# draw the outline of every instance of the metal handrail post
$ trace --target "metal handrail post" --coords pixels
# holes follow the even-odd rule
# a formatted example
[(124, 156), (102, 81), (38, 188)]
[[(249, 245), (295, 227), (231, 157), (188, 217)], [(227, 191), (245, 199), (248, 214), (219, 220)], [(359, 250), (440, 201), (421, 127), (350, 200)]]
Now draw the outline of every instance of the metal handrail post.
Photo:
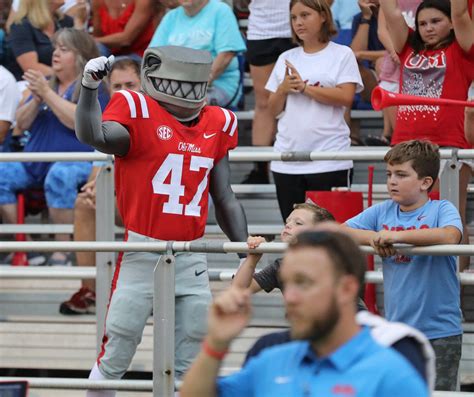
[(153, 397), (174, 397), (175, 359), (175, 257), (171, 254), (161, 255), (154, 271), (153, 319), (154, 317), (153, 336)]
[[(110, 160), (101, 170), (98, 175), (96, 182), (96, 241), (114, 241), (115, 237), (114, 227), (115, 225), (115, 212), (114, 179), (113, 164)], [(99, 354), (102, 342), (102, 338), (105, 328), (105, 321), (108, 299), (110, 292), (110, 288), (112, 277), (112, 272), (115, 256), (115, 252), (95, 252), (97, 272), (96, 275), (96, 321), (97, 326), (96, 335), (96, 344), (97, 354)]]
[[(444, 199), (449, 201), (459, 210), (460, 206), (459, 197), (459, 179), (460, 171), (462, 164), (459, 160), (457, 154), (457, 148), (452, 150), (451, 158), (446, 163), (444, 167), (441, 171), (440, 180), (440, 199)], [(458, 276), (459, 276), (460, 265), (459, 256), (456, 260), (456, 265)]]
[(455, 207), (459, 209), (459, 176), (462, 165), (458, 158), (458, 154), (456, 149), (452, 149), (452, 154), (451, 158), (446, 163), (441, 173), (440, 180), (440, 199), (444, 199), (450, 201)]

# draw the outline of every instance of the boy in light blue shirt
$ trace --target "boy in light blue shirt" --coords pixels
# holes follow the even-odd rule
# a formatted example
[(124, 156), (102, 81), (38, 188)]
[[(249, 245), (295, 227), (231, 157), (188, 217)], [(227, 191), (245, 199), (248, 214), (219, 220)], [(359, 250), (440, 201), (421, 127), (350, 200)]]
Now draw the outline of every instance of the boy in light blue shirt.
[(186, 2), (180, 1), (182, 5), (168, 12), (160, 23), (150, 43), (149, 47), (172, 45), (210, 51), (213, 61), (208, 92), (208, 101), (211, 105), (215, 104), (224, 107), (235, 106), (241, 96), (240, 75), (238, 61), (235, 55), (246, 50), (246, 46), (238, 27), (237, 21), (230, 7), (219, 0), (195, 0)]
[(457, 244), (461, 241), (463, 228), (458, 210), (447, 200), (430, 200), (428, 194), (436, 181), (440, 166), (440, 156), (437, 146), (426, 141), (413, 140), (396, 145), (386, 155), (384, 160), (387, 164), (387, 186), (391, 199), (367, 209), (345, 223), (351, 234), (360, 244), (371, 245), (383, 259), (385, 317), (389, 320), (404, 322), (424, 332), (432, 344), (436, 355), (437, 373), (436, 390), (456, 390), (458, 368), (461, 355), (462, 335), (460, 301), (460, 287), (456, 270), (456, 258), (452, 256), (410, 256), (398, 254), (394, 248), (395, 243), (404, 243), (416, 245)]

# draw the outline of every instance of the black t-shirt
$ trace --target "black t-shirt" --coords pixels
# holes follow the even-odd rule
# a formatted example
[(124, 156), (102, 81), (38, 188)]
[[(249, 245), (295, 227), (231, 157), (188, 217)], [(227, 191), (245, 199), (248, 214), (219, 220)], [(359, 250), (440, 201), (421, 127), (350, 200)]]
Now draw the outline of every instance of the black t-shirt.
[(271, 292), (275, 288), (282, 289), (281, 283), (279, 279), (279, 275), (278, 275), (281, 264), (282, 259), (279, 258), (265, 267), (261, 271), (254, 273), (253, 277), (260, 287), (267, 292)]
[[(16, 61), (16, 57), (28, 52), (35, 51), (38, 55), (38, 62), (46, 65), (51, 66), (52, 62), (53, 45), (50, 38), (40, 30), (34, 27), (27, 18), (23, 18), (20, 23), (11, 24), (10, 33), (7, 39), (12, 53), (12, 59), (7, 63), (6, 67), (15, 77), (17, 81), (22, 80), (22, 76), (24, 72)], [(65, 27), (73, 27), (73, 19), (69, 16), (65, 15), (62, 19), (55, 21), (55, 31)]]
[[(373, 16), (370, 20), (368, 38), (368, 44), (367, 51), (379, 51), (385, 49), (383, 45), (380, 41), (377, 34), (378, 26), (377, 16)], [(359, 13), (354, 16), (352, 24), (351, 35), (352, 33), (352, 39), (354, 38), (358, 30), (362, 17), (362, 13)]]
[[(381, 51), (385, 49), (383, 45), (380, 41), (378, 37), (378, 21), (376, 16), (374, 15), (370, 20), (368, 38), (368, 45), (366, 50), (371, 51)], [(362, 16), (362, 12), (354, 16), (352, 24), (352, 38), (353, 40), (359, 28)], [(375, 67), (375, 62), (363, 61), (363, 64), (367, 67), (374, 69)]]

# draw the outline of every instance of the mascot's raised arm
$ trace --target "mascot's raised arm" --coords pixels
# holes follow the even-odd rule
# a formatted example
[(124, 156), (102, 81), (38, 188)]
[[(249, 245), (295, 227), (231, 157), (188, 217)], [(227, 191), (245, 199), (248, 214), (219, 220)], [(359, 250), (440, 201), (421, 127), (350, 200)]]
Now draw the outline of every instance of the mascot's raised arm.
[[(233, 112), (216, 106), (206, 106), (206, 93), (212, 60), (209, 52), (179, 47), (168, 46), (148, 49), (144, 55), (141, 68), (142, 91), (121, 90), (114, 94), (103, 115), (97, 99), (97, 88), (110, 69), (113, 58), (100, 57), (89, 61), (84, 70), (81, 91), (76, 111), (76, 134), (79, 139), (102, 152), (116, 155), (115, 172), (117, 204), (126, 229), (126, 240), (138, 242), (151, 241), (192, 241), (203, 236), (208, 213), (208, 195), (212, 196), (219, 224), (231, 241), (245, 241), (247, 237), (247, 224), (244, 212), (231, 189), (228, 152), (237, 145), (237, 119)], [(116, 267), (102, 350), (90, 375), (90, 379), (120, 379), (127, 370), (141, 337), (147, 319), (152, 312), (153, 270), (159, 259), (159, 253), (124, 253)], [(211, 297), (207, 272), (206, 254), (197, 253), (178, 253), (176, 257), (176, 348), (175, 374), (180, 379), (199, 350), (206, 327), (206, 313)], [(88, 397), (113, 396), (114, 391), (88, 391)]]

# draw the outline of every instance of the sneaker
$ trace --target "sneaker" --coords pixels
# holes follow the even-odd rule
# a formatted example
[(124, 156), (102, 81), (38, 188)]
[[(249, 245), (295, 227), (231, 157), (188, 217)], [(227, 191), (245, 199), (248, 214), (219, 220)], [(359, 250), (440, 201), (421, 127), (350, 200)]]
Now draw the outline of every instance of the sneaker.
[(48, 260), (47, 265), (50, 266), (72, 266), (72, 263), (71, 254), (67, 254), (62, 257), (63, 258), (57, 259), (59, 258), (53, 258), (53, 256), (51, 256)]
[(269, 178), (268, 173), (266, 173), (253, 169), (245, 178), (241, 183), (242, 184), (268, 184), (269, 182)]
[(96, 310), (96, 297), (95, 292), (87, 288), (83, 287), (72, 296), (69, 300), (61, 303), (59, 310), (61, 314), (69, 315), (90, 314), (95, 314)]
[(31, 266), (42, 266), (46, 264), (46, 257), (44, 254), (36, 252), (29, 252), (27, 253), (28, 265)]

